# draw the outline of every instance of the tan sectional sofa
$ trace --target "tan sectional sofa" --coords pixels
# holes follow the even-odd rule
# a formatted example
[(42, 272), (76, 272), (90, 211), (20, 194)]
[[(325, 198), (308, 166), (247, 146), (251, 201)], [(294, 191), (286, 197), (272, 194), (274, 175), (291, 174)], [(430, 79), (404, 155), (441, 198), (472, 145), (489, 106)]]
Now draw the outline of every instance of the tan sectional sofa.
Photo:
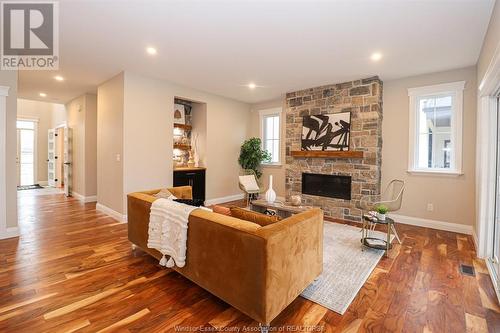
[[(190, 214), (189, 222), (186, 266), (174, 269), (187, 278), (262, 324), (267, 326), (281, 312), (322, 272), (323, 262), (323, 215), (321, 209), (314, 209), (288, 218), (264, 227), (254, 223), (203, 210), (197, 209)], [(128, 194), (128, 237), (131, 242), (158, 259), (161, 258), (161, 253), (147, 247), (149, 215), (152, 202), (157, 198), (152, 196), (160, 190)], [(191, 187), (177, 187), (169, 190), (179, 198), (191, 198)]]

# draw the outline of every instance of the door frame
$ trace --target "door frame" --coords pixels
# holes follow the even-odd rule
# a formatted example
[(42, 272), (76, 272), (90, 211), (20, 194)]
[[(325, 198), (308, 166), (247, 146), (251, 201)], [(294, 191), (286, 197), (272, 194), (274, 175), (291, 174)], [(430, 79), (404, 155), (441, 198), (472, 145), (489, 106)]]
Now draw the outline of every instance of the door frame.
[(494, 251), (493, 241), (494, 233), (494, 225), (496, 200), (497, 168), (497, 138), (498, 128), (497, 110), (499, 106), (498, 98), (500, 91), (500, 45), (496, 50), (489, 66), (479, 86), (478, 93), (477, 125), (476, 132), (476, 228), (474, 238), (478, 257), (484, 258), (498, 299), (500, 300), (500, 289), (499, 280), (495, 273), (494, 264), (491, 259)]
[[(20, 139), (19, 134), (19, 130), (17, 127), (17, 121), (26, 121), (33, 122), (34, 124), (34, 167), (33, 165), (34, 171), (33, 169), (34, 184), (30, 185), (39, 184), (38, 173), (38, 135), (39, 119), (38, 117), (30, 116), (25, 116), (21, 115), (16, 118), (16, 129), (18, 144)], [(17, 181), (19, 185), (20, 183), (20, 177)], [(21, 166), (19, 165), (16, 167), (18, 168)], [(17, 152), (18, 153), (19, 151), (19, 147)]]

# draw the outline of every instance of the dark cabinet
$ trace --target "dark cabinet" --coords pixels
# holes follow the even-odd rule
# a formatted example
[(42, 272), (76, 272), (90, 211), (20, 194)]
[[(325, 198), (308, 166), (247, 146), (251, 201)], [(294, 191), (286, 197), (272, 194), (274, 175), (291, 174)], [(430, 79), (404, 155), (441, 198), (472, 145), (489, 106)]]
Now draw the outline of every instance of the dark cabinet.
[(205, 200), (205, 181), (206, 169), (194, 169), (192, 170), (174, 170), (173, 183), (174, 187), (181, 186), (192, 186), (193, 199)]

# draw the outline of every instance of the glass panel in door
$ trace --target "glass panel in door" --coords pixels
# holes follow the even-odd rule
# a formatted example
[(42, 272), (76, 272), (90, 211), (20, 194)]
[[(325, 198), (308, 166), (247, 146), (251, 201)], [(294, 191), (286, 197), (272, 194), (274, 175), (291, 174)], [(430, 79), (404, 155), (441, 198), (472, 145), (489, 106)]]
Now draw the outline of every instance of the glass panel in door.
[(19, 185), (31, 185), (35, 184), (34, 173), (35, 162), (34, 157), (35, 152), (34, 135), (34, 130), (30, 129), (18, 129), (18, 159)]

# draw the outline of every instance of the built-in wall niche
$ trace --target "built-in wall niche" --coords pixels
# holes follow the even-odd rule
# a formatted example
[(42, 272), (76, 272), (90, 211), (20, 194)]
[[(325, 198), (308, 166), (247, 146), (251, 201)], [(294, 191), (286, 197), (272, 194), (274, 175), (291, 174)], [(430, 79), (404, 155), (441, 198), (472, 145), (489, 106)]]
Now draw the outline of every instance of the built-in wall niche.
[(181, 98), (174, 98), (174, 115), (173, 138), (173, 159), (175, 168), (196, 168), (205, 167), (205, 152), (206, 130), (206, 103)]

